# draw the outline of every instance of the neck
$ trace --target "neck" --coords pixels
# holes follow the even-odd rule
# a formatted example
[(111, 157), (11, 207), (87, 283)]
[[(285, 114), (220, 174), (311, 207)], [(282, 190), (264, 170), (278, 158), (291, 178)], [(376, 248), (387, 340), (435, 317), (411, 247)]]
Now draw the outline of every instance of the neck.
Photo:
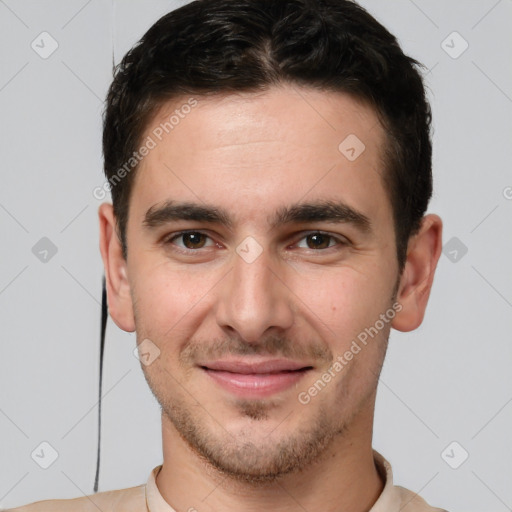
[(181, 437), (166, 416), (162, 415), (164, 462), (155, 482), (163, 498), (177, 511), (188, 510), (226, 512), (236, 510), (242, 512), (259, 511), (267, 507), (277, 512), (295, 511), (299, 509), (332, 512), (347, 510), (355, 512), (368, 512), (382, 492), (384, 484), (375, 466), (371, 442), (372, 438), (373, 410), (361, 413), (343, 434), (336, 437), (325, 450), (321, 459), (299, 473), (284, 475), (272, 483), (254, 484), (235, 481), (213, 468), (196, 454)]

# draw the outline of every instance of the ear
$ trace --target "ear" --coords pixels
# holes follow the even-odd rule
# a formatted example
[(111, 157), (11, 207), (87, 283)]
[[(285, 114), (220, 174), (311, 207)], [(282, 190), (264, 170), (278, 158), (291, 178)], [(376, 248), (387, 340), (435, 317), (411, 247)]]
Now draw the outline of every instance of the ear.
[(135, 331), (135, 326), (132, 300), (130, 292), (130, 287), (127, 275), (127, 263), (122, 254), (122, 247), (116, 232), (117, 222), (114, 215), (112, 203), (104, 203), (100, 205), (98, 212), (100, 232), (100, 250), (105, 270), (108, 305), (110, 315), (118, 327), (125, 331), (130, 332)]
[(422, 323), (433, 281), (435, 271), (442, 249), (442, 220), (436, 214), (430, 214), (423, 217), (419, 232), (409, 239), (406, 261), (403, 272), (401, 277), (396, 300), (403, 307), (392, 320), (392, 327), (400, 331), (410, 331), (416, 329)]

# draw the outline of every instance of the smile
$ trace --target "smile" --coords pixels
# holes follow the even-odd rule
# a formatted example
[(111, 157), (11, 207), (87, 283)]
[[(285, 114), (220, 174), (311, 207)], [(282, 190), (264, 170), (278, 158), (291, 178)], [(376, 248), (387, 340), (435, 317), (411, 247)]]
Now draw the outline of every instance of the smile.
[(222, 388), (240, 397), (249, 398), (263, 398), (286, 390), (296, 384), (311, 370), (312, 366), (304, 363), (280, 359), (276, 360), (232, 360), (217, 361), (199, 366), (203, 371)]

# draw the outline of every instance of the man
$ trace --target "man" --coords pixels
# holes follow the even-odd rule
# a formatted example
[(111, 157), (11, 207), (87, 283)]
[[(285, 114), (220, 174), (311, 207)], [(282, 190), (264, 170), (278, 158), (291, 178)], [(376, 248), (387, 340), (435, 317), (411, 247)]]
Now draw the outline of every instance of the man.
[(118, 67), (107, 98), (103, 142), (105, 170), (114, 203), (99, 206), (100, 246), (105, 268), (110, 315), (121, 330), (136, 332), (143, 373), (162, 410), (163, 464), (152, 471), (146, 485), (67, 500), (44, 501), (13, 510), (24, 511), (242, 511), (257, 510), (288, 511), (415, 512), (436, 511), (414, 492), (393, 485), (391, 466), (371, 445), (377, 385), (391, 329), (414, 331), (422, 322), (441, 248), (442, 219), (425, 212), (432, 192), (430, 112), (415, 61), (404, 55), (393, 36), (357, 4), (340, 0), (199, 0), (166, 15), (151, 28)]

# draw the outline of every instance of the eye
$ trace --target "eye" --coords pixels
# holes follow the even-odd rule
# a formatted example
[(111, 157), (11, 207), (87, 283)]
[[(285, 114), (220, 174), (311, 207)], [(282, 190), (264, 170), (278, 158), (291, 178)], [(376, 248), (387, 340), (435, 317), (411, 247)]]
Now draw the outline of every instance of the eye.
[[(195, 231), (188, 231), (172, 235), (164, 242), (168, 244), (172, 244), (182, 249), (189, 250), (195, 250), (204, 248), (209, 247), (213, 245), (213, 241), (205, 234), (201, 232)], [(210, 242), (207, 246), (207, 240), (210, 240)], [(181, 240), (181, 243), (175, 242)]]
[(300, 243), (296, 245), (301, 248), (305, 248), (309, 249), (318, 250), (326, 249), (332, 247), (336, 245), (347, 245), (347, 243), (341, 239), (333, 236), (326, 233), (320, 232), (316, 232), (305, 235), (301, 240), (305, 240), (306, 246)]

